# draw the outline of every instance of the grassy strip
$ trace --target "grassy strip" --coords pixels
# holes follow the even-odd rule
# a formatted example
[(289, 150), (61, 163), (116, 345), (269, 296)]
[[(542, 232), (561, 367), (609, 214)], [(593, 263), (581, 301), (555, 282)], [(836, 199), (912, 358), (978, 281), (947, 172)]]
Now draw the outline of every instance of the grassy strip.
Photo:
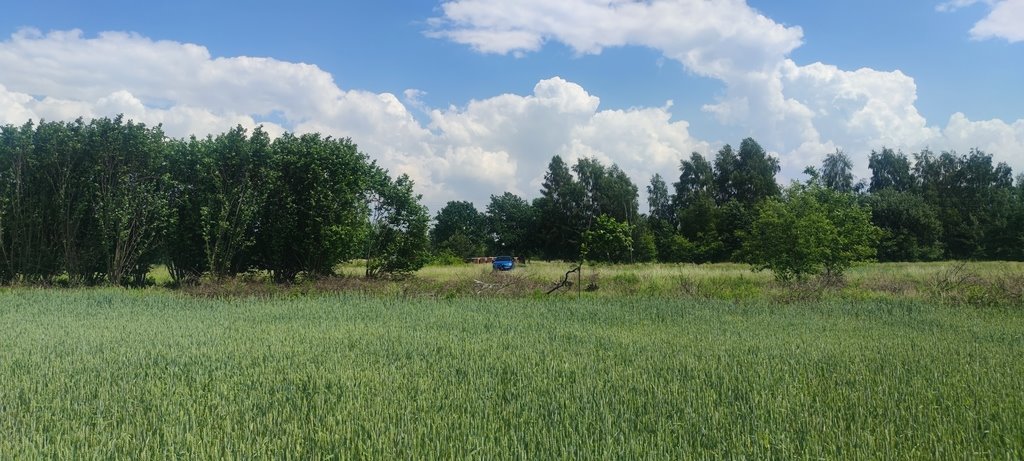
[[(578, 279), (574, 276), (570, 278), (574, 285), (557, 291), (553, 296), (597, 298), (636, 296), (757, 303), (765, 302), (792, 303), (833, 300), (844, 301), (891, 301), (916, 300), (948, 305), (981, 307), (1002, 306), (1024, 306), (1024, 264), (1009, 262), (978, 262), (974, 263), (941, 262), (925, 263), (867, 264), (853, 268), (840, 283), (812, 280), (803, 283), (787, 284), (776, 282), (768, 272), (753, 273), (745, 264), (684, 265), (654, 264), (585, 266)], [(358, 265), (338, 267), (339, 277), (305, 281), (289, 286), (274, 285), (260, 275), (217, 281), (209, 281), (197, 287), (186, 287), (185, 292), (209, 297), (347, 292), (379, 296), (444, 299), (471, 298), (542, 298), (573, 264), (553, 262), (534, 262), (510, 272), (493, 272), (488, 265), (433, 266), (422, 269), (413, 278), (396, 281), (376, 281), (363, 278)]]

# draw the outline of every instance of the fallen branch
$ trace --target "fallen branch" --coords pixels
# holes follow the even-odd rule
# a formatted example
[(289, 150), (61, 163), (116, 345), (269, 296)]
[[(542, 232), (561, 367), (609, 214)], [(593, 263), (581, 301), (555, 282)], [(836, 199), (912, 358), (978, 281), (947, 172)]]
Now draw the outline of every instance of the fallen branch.
[(573, 283), (569, 280), (569, 276), (574, 273), (580, 272), (582, 267), (582, 263), (571, 270), (566, 272), (562, 280), (554, 285), (546, 294), (550, 294), (564, 287), (571, 287)]

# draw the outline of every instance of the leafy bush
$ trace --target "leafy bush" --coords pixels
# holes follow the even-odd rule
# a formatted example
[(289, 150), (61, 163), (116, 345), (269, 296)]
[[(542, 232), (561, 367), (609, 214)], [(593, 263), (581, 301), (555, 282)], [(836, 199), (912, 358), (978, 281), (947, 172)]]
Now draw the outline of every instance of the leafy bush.
[(750, 232), (744, 233), (743, 256), (754, 266), (754, 270), (771, 270), (780, 281), (802, 280), (809, 276), (820, 275), (832, 278), (841, 278), (844, 271), (855, 262), (869, 260), (875, 256), (875, 246), (881, 234), (880, 230), (871, 223), (869, 210), (857, 204), (854, 196), (813, 184), (809, 186), (795, 185), (788, 189), (781, 199), (768, 199), (760, 205)]
[(375, 173), (368, 198), (371, 208), (369, 236), (367, 243), (367, 261), (366, 276), (372, 278), (387, 276), (404, 276), (424, 266), (429, 258), (427, 229), (429, 220), (426, 208), (418, 202), (421, 197), (413, 192), (413, 181), (403, 174), (393, 182), (382, 169)]
[(456, 266), (465, 264), (465, 260), (452, 252), (450, 249), (444, 249), (434, 253), (430, 260), (429, 264), (439, 266)]
[(249, 133), (241, 127), (204, 139), (168, 140), (160, 128), (136, 124), (121, 117), (82, 121), (0, 126), (0, 282), (88, 284), (144, 285), (151, 266), (164, 262), (176, 285), (199, 281), (205, 272), (221, 278), (252, 270), (270, 272), (277, 281), (292, 281), (300, 274), (309, 277), (332, 274), (335, 265), (371, 252), (371, 274), (402, 273), (421, 267), (426, 257), (427, 216), (407, 177), (393, 181), (348, 139), (324, 138), (316, 134), (286, 134), (272, 141), (260, 128)]
[(628, 261), (633, 250), (633, 241), (629, 224), (619, 222), (607, 215), (601, 215), (590, 229), (583, 233), (583, 241), (581, 249), (584, 258), (593, 261), (618, 263)]

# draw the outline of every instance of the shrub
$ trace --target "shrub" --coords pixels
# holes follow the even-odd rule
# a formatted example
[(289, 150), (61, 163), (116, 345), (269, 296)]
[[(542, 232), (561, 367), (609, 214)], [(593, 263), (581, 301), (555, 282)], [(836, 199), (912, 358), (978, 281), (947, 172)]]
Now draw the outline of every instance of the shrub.
[(804, 280), (807, 276), (820, 275), (834, 279), (841, 278), (844, 271), (855, 262), (873, 259), (881, 231), (870, 222), (870, 210), (858, 205), (853, 194), (838, 192), (813, 184), (809, 186), (795, 185), (788, 189), (781, 199), (768, 199), (760, 205), (750, 232), (743, 234), (743, 257), (754, 266), (754, 271), (769, 269), (781, 281)]

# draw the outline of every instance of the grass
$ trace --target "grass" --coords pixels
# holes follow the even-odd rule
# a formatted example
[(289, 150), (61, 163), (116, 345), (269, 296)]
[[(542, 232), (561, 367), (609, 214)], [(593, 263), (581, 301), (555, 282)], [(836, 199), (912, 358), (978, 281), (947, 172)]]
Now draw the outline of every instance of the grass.
[[(900, 301), (909, 299), (947, 304), (981, 307), (1000, 305), (1024, 306), (1024, 262), (934, 262), (930, 263), (879, 263), (858, 265), (850, 269), (841, 284), (823, 284), (816, 280), (795, 284), (783, 284), (776, 282), (770, 272), (753, 272), (745, 264), (671, 264), (585, 265), (576, 286), (559, 291), (562, 296), (579, 294), (586, 297), (613, 298), (623, 296), (638, 296), (699, 299), (703, 300), (800, 302), (818, 300), (838, 300), (853, 301), (876, 300)], [(488, 265), (429, 266), (420, 270), (412, 281), (403, 281), (392, 287), (391, 291), (416, 292), (430, 296), (489, 296), (542, 295), (575, 264), (558, 262), (532, 262), (509, 273), (493, 273)], [(356, 266), (341, 266), (338, 271), (342, 276), (354, 278), (360, 276)], [(591, 286), (597, 289), (588, 292), (583, 289)]]
[[(1014, 307), (960, 307), (912, 299), (736, 300), (587, 294), (581, 298), (545, 296), (433, 299), (396, 293), (365, 296), (350, 292), (211, 299), (163, 290), (78, 289), (58, 290), (15, 288), (0, 292), (0, 458), (200, 458), (480, 459), (899, 458), (1023, 458), (1024, 448), (1024, 311)], [(608, 268), (600, 277), (608, 283), (645, 286), (657, 282), (653, 275)], [(687, 268), (651, 268), (670, 278), (678, 275), (703, 280), (740, 275), (723, 266), (719, 275), (705, 275)], [(915, 281), (943, 269), (916, 268)], [(771, 283), (744, 271), (753, 284)]]

